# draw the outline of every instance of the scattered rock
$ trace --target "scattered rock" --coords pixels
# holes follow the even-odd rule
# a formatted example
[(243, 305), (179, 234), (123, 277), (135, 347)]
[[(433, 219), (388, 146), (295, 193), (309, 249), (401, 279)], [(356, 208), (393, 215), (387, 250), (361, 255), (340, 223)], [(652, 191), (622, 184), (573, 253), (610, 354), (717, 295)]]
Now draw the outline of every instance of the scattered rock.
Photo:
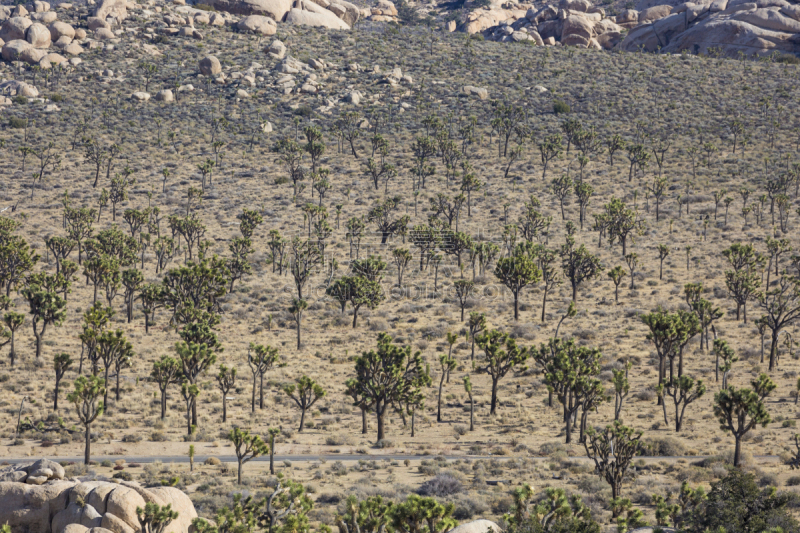
[(146, 92), (138, 91), (136, 92), (135, 92), (131, 95), (131, 99), (141, 102), (145, 102), (149, 100), (150, 98), (150, 94)]
[(275, 59), (280, 60), (284, 58), (286, 51), (286, 47), (281, 41), (276, 39), (271, 44), (266, 50), (269, 55)]
[(216, 10), (239, 15), (262, 15), (271, 17), (274, 21), (282, 21), (291, 8), (293, 0), (214, 0), (213, 5)]
[(57, 21), (50, 24), (49, 29), (51, 36), (51, 40), (54, 42), (58, 41), (60, 38), (65, 37), (69, 39), (70, 41), (75, 38), (75, 29), (70, 25), (66, 23)]
[(237, 28), (241, 31), (247, 31), (264, 35), (274, 35), (277, 30), (277, 24), (273, 19), (266, 16), (258, 15), (250, 15), (241, 20), (237, 25)]
[[(332, 12), (305, 0), (299, 0), (299, 3), (306, 9), (295, 8), (291, 9), (286, 17), (287, 24), (321, 27), (330, 29), (349, 30), (350, 26)], [(317, 6), (317, 10), (313, 10), (313, 6)]]
[(489, 96), (488, 89), (471, 86), (464, 86), (461, 93), (470, 96), (475, 95), (473, 96), (477, 96), (482, 100), (486, 100)]
[(156, 95), (155, 99), (158, 101), (167, 102), (174, 102), (174, 96), (172, 90), (168, 89), (163, 90), (159, 91)]
[(199, 68), (201, 73), (205, 76), (215, 76), (221, 72), (221, 65), (219, 60), (214, 56), (207, 56), (199, 62)]
[(346, 101), (353, 104), (354, 105), (359, 105), (361, 101), (361, 94), (357, 91), (352, 91), (345, 97), (345, 101)]
[(127, 0), (101, 0), (96, 9), (93, 16), (103, 20), (110, 18), (116, 19), (118, 23), (121, 22), (127, 18)]

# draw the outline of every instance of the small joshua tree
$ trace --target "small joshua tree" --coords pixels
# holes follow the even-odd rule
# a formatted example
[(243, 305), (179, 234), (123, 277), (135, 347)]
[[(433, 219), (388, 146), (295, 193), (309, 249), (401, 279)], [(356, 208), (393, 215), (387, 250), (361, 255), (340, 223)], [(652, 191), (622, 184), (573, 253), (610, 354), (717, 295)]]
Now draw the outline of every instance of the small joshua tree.
[(61, 379), (63, 378), (66, 372), (72, 366), (72, 361), (67, 353), (59, 353), (54, 358), (55, 381), (54, 400), (54, 411), (58, 411), (58, 403), (59, 387)]
[(301, 410), (300, 426), (298, 432), (303, 432), (304, 421), (307, 410), (311, 408), (317, 401), (325, 396), (326, 392), (322, 387), (309, 377), (304, 375), (296, 380), (296, 384), (288, 384), (283, 386), (283, 392), (292, 399)]
[(237, 479), (237, 484), (241, 485), (243, 464), (255, 458), (268, 452), (268, 445), (257, 435), (251, 435), (249, 431), (234, 427), (227, 436), (233, 445), (238, 462)]
[(178, 519), (179, 513), (171, 509), (171, 504), (162, 507), (153, 502), (147, 502), (143, 510), (141, 507), (137, 507), (136, 512), (140, 525), (140, 529), (141, 533), (164, 533), (173, 520)]
[(608, 275), (613, 282), (615, 286), (615, 303), (619, 302), (618, 301), (618, 292), (619, 286), (624, 278), (627, 274), (621, 266), (617, 266), (608, 271)]
[(762, 373), (759, 378), (751, 382), (751, 388), (744, 388), (738, 389), (731, 387), (722, 390), (714, 396), (714, 413), (717, 417), (723, 430), (731, 432), (735, 439), (734, 466), (740, 467), (741, 441), (743, 436), (758, 425), (765, 427), (771, 420), (764, 399), (777, 387), (767, 375)]
[(456, 360), (449, 356), (444, 354), (440, 354), (439, 358), (441, 374), (439, 386), (437, 406), (437, 422), (442, 422), (441, 410), (442, 392), (445, 380), (449, 374), (456, 366)]
[(222, 393), (223, 411), (223, 424), (227, 419), (227, 393), (235, 386), (235, 382), (237, 371), (238, 370), (234, 367), (229, 368), (224, 365), (220, 365), (219, 372), (216, 377), (218, 387)]

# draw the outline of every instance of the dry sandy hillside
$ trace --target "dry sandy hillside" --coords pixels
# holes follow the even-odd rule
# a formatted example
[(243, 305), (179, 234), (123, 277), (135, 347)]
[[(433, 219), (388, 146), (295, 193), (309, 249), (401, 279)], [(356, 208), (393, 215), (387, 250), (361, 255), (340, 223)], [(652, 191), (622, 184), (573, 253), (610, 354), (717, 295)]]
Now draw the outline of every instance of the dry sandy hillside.
[[(540, 369), (530, 360), (527, 368), (500, 381), (498, 415), (489, 416), (490, 378), (474, 369), (452, 282), (462, 276), (446, 254), (434, 282), (434, 268), (419, 271), (419, 249), (397, 236), (381, 247), (379, 235), (366, 236), (359, 255), (380, 254), (389, 264), (381, 284), (388, 298), (375, 309), (362, 308), (354, 329), (350, 304), (343, 317), (337, 303), (324, 296), (329, 267), (318, 269), (308, 284), (300, 350), (288, 308), (295, 291), (291, 276), (274, 274), (267, 234), (308, 236), (302, 205), (320, 202), (307, 177), (297, 197), (272, 145), (312, 124), (320, 126), (326, 150), (318, 163), (329, 170), (330, 187), (323, 200), (333, 232), (327, 239), (326, 256), (339, 262), (334, 279), (348, 272), (347, 219), (363, 216), (387, 194), (372, 184), (365, 169), (375, 125), (388, 142), (387, 161), (397, 166), (397, 176), (388, 183), (388, 196), (402, 197), (398, 215), (408, 214), (411, 226), (428, 223), (430, 197), (458, 195), (461, 179), (450, 179), (439, 155), (428, 160), (437, 170), (422, 190), (412, 190), (413, 139), (426, 133), (425, 117), (436, 115), (461, 149), (461, 130), (475, 117), (474, 134), (465, 149), (481, 188), (459, 215), (458, 230), (503, 247), (503, 225), (517, 223), (532, 195), (552, 222), (545, 243), (554, 250), (563, 245), (568, 220), (578, 226), (579, 209), (574, 194), (567, 197), (563, 216), (550, 179), (581, 173), (576, 147), (550, 162), (544, 181), (539, 146), (569, 118), (595, 130), (600, 147), (588, 155), (582, 177), (594, 188), (583, 229), (576, 229), (575, 240), (599, 256), (605, 271), (578, 289), (577, 316), (564, 320), (559, 335), (602, 350), (600, 379), (610, 391), (612, 371), (629, 360), (631, 389), (621, 416), (668, 456), (723, 456), (703, 463), (691, 458), (646, 459), (627, 480), (624, 491), (647, 510), (651, 493), (672, 490), (684, 480), (704, 485), (721, 476), (734, 439), (720, 428), (712, 412), (716, 383), (713, 356), (693, 339), (684, 351), (685, 373), (705, 381), (707, 394), (687, 408), (683, 431), (676, 433), (656, 404), (657, 357), (639, 315), (660, 307), (685, 310), (684, 283), (703, 283), (703, 295), (726, 313), (714, 326), (740, 357), (728, 379), (741, 388), (768, 368), (760, 359), (757, 302), (748, 303), (749, 322), (737, 321), (735, 305), (725, 289), (723, 249), (742, 241), (766, 253), (766, 237), (786, 238), (797, 250), (796, 173), (788, 188), (788, 222), (783, 232), (768, 212), (743, 218), (741, 187), (751, 189), (746, 205), (758, 204), (768, 181), (792, 170), (798, 161), (797, 66), (773, 63), (551, 49), (486, 42), (420, 29), (363, 25), (348, 33), (280, 26), (277, 34), (298, 61), (322, 60), (327, 66), (314, 72), (317, 94), (282, 94), (278, 60), (264, 53), (265, 40), (224, 28), (209, 28), (203, 41), (158, 37), (157, 56), (145, 55), (136, 33), (124, 34), (112, 48), (89, 50), (80, 66), (53, 75), (3, 63), (0, 77), (28, 80), (50, 101), (20, 99), (2, 112), (2, 191), (3, 215), (20, 222), (18, 233), (42, 256), (35, 270), (55, 271), (43, 239), (62, 235), (63, 198), (73, 207), (97, 208), (102, 190), (111, 186), (103, 171), (97, 187), (80, 138), (120, 146), (111, 177), (129, 167), (135, 182), (127, 199), (116, 206), (118, 226), (129, 233), (121, 214), (126, 208), (160, 207), (162, 232), (168, 234), (167, 216), (185, 213), (189, 187), (201, 188), (198, 165), (214, 157), (214, 140), (225, 143), (196, 213), (206, 229), (210, 255), (230, 256), (228, 245), (239, 233), (237, 216), (244, 208), (258, 210), (265, 220), (253, 234), (252, 270), (221, 299), (223, 314), (216, 330), (224, 350), (200, 382), (197, 434), (186, 438), (185, 405), (176, 386), (170, 387), (167, 419), (161, 421), (158, 388), (147, 380), (154, 361), (173, 352), (179, 336), (168, 324), (169, 311), (161, 309), (147, 335), (138, 302), (128, 324), (121, 293), (113, 301), (113, 327), (123, 330), (136, 351), (130, 368), (123, 369), (121, 396), (95, 424), (94, 456), (185, 456), (192, 442), (199, 457), (231, 455), (225, 436), (234, 424), (266, 436), (268, 427), (281, 427), (277, 455), (311, 455), (310, 461), (276, 465), (323, 496), (316, 519), (329, 520), (338, 497), (351, 491), (401, 497), (439, 470), (455, 471), (466, 487), (457, 498), (461, 518), (501, 515), (509, 506), (508, 486), (486, 485), (487, 480), (566, 486), (580, 493), (602, 517), (610, 490), (592, 473), (578, 440), (567, 446), (558, 403), (550, 409)], [(16, 335), (17, 365), (1, 361), (2, 457), (81, 457), (83, 431), (67, 398), (81, 354), (80, 325), (94, 293), (79, 271), (69, 294), (66, 321), (46, 330), (41, 358), (36, 360), (30, 317)], [(415, 437), (397, 414), (389, 414), (386, 440), (376, 449), (374, 415), (369, 416), (369, 434), (361, 435), (361, 413), (344, 394), (345, 381), (354, 375), (353, 357), (374, 347), (382, 330), (421, 353), (430, 366), (434, 385), (425, 389), (425, 407), (417, 413)], [(744, 446), (747, 462), (764, 482), (788, 489), (790, 471), (775, 457), (794, 447), (798, 352), (781, 334), (779, 367), (768, 373), (778, 386), (766, 402), (773, 422), (748, 434)], [(485, 313), (489, 327), (512, 334), (523, 347), (535, 347), (551, 338), (572, 297), (568, 282), (550, 291), (544, 321), (540, 321), (543, 289), (536, 285), (522, 292), (519, 321), (513, 320), (513, 299), (492, 274), (493, 263), (477, 282), (466, 311)], [(623, 279), (617, 304), (607, 271), (625, 263), (621, 248), (591, 229), (594, 218), (614, 196), (636, 210), (647, 226), (627, 247), (639, 257), (634, 289)], [(205, 516), (229, 500), (236, 469), (169, 464), (124, 470), (152, 481), (177, 473)], [(522, 107), (531, 136), (507, 172), (492, 125), (493, 111), (503, 102)], [(246, 360), (250, 342), (278, 347), (281, 363), (265, 375), (265, 407), (250, 411), (252, 379)], [(318, 381), (328, 392), (310, 411), (303, 432), (298, 432), (300, 413), (280, 387), (304, 374)], [(616, 133), (633, 145), (642, 137), (651, 162), (629, 179), (630, 163), (623, 148), (610, 166), (605, 143)], [(129, 95), (144, 88), (140, 61), (158, 66), (148, 92), (191, 84), (174, 102), (135, 102)], [(451, 350), (458, 364), (443, 392), (443, 423), (436, 423), (439, 353), (448, 353), (447, 332), (459, 335)], [(338, 150), (334, 122), (351, 111), (366, 119), (353, 156), (346, 140)], [(214, 376), (220, 363), (239, 369), (225, 424)], [(38, 159), (21, 149), (41, 150), (53, 142), (61, 163), (30, 191)], [(63, 351), (76, 362), (62, 381), (58, 414), (53, 413), (53, 356)], [(209, 53), (219, 58), (228, 81), (221, 85), (199, 75), (198, 62)], [(414, 254), (399, 291), (391, 249), (406, 247)], [(669, 180), (656, 223), (654, 200), (646, 191), (659, 173)], [(460, 380), (470, 372), (475, 394), (475, 431), (468, 432), (469, 403)], [(35, 427), (63, 424), (61, 431), (28, 430), (15, 439), (18, 410), (23, 399), (22, 417)], [(613, 420), (613, 399), (590, 414), (589, 424), (601, 427)], [(247, 485), (256, 491), (267, 475), (261, 462), (246, 467)], [(410, 462), (369, 462), (369, 454), (430, 455)], [(159, 281), (152, 248), (145, 251), (143, 272), (147, 281)], [(496, 458), (439, 465), (437, 455)], [(97, 231), (113, 225), (110, 204), (93, 224)], [(714, 194), (723, 188), (732, 201), (715, 215)], [(737, 116), (743, 127), (734, 154), (729, 125)], [(338, 464), (336, 454), (364, 454), (364, 461)], [(658, 245), (671, 249), (659, 279)], [(787, 251), (780, 258), (780, 268), (796, 274)], [(237, 96), (251, 67), (255, 86)], [(11, 291), (16, 311), (27, 312), (25, 299)], [(661, 168), (651, 150), (668, 145)], [(214, 132), (211, 124), (224, 116), (229, 126)], [(554, 103), (567, 103), (570, 113), (554, 114)], [(185, 259), (181, 252), (166, 267), (177, 268)], [(110, 467), (96, 466), (91, 471), (110, 476)], [(361, 104), (345, 102), (357, 90)], [(170, 171), (162, 193), (162, 168)], [(61, 111), (44, 112), (55, 101)], [(796, 337), (794, 323), (783, 330)], [(476, 368), (484, 355), (476, 348)]]

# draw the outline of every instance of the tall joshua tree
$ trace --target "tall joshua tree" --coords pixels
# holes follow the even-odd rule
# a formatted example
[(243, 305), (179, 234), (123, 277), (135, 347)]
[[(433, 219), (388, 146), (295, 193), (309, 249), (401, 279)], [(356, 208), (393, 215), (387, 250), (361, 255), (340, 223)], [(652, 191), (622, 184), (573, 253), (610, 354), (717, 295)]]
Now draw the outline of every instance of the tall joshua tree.
[(85, 442), (84, 461), (87, 466), (90, 462), (91, 446), (91, 425), (104, 411), (104, 404), (101, 399), (105, 393), (105, 381), (97, 376), (79, 376), (74, 383), (74, 391), (68, 395), (67, 400), (75, 406), (80, 422), (85, 426)]

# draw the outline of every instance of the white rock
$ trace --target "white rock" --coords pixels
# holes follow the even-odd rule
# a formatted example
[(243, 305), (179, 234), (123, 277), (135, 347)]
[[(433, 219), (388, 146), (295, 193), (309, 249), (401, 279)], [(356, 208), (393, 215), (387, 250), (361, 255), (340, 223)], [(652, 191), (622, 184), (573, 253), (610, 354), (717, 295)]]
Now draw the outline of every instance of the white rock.
[(150, 98), (150, 94), (146, 92), (138, 91), (134, 92), (131, 96), (132, 99), (135, 100), (142, 102), (147, 102)]

